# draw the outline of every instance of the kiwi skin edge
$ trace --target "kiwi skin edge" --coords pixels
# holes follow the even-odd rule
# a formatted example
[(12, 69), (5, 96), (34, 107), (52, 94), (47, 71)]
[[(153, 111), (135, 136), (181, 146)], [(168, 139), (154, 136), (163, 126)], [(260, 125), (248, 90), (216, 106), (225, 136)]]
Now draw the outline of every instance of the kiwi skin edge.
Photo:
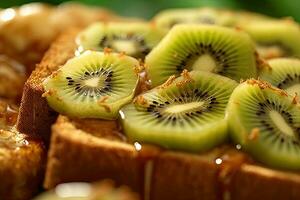
[[(251, 129), (247, 128), (250, 123), (246, 118), (242, 116), (242, 109), (245, 103), (242, 99), (247, 98), (251, 95), (253, 100), (257, 100), (254, 97), (268, 99), (275, 99), (283, 102), (283, 105), (287, 105), (300, 115), (300, 106), (298, 102), (294, 105), (293, 98), (283, 91), (270, 85), (269, 83), (258, 80), (250, 79), (241, 84), (233, 91), (226, 109), (226, 119), (228, 122), (228, 128), (230, 139), (236, 144), (241, 145), (242, 150), (246, 151), (258, 161), (268, 166), (275, 168), (287, 170), (300, 170), (300, 150), (296, 145), (293, 150), (287, 151), (285, 149), (281, 150), (276, 143), (270, 143), (265, 136), (260, 134), (260, 127), (254, 127)], [(268, 145), (274, 145), (271, 149)], [(285, 143), (281, 145), (288, 145)], [(298, 122), (294, 122), (299, 124), (299, 119)]]
[[(85, 53), (68, 61), (68, 62), (57, 71), (53, 72), (49, 77), (44, 80), (43, 85), (46, 92), (42, 95), (47, 99), (49, 106), (58, 112), (72, 117), (87, 118), (96, 118), (112, 120), (116, 119), (118, 116), (118, 109), (125, 104), (130, 102), (133, 98), (139, 83), (139, 75), (136, 71), (136, 68), (139, 68), (139, 62), (133, 58), (119, 53), (86, 51)], [(107, 96), (101, 96), (96, 99), (88, 97), (84, 98), (81, 96), (74, 98), (74, 94), (76, 94), (76, 88), (74, 90), (68, 84), (66, 80), (71, 74), (72, 71), (75, 75), (79, 70), (83, 70), (79, 67), (86, 67), (86, 63), (91, 63), (90, 69), (94, 70), (98, 67), (110, 69), (109, 65), (106, 64), (99, 67), (100, 61), (107, 62), (113, 64), (112, 70), (113, 68), (115, 76), (117, 73), (123, 78), (120, 84), (119, 80), (118, 82), (123, 88), (121, 93), (108, 96), (113, 92), (109, 92)], [(70, 93), (70, 87), (72, 90)]]

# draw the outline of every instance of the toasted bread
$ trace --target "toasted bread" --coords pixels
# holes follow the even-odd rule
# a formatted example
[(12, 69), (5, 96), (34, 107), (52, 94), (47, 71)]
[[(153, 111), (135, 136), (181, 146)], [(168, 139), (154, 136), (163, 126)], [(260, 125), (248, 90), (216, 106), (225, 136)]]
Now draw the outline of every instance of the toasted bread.
[[(232, 147), (224, 146), (203, 154), (192, 154), (181, 152), (162, 150), (151, 145), (145, 148), (128, 143), (118, 128), (117, 122), (87, 119), (72, 119), (61, 115), (52, 129), (52, 135), (44, 186), (47, 188), (51, 188), (60, 183), (72, 181), (92, 181), (104, 178), (110, 178), (121, 184), (126, 184), (143, 195), (147, 199), (183, 199), (187, 200), (202, 199), (220, 199), (224, 198), (239, 199), (300, 199), (300, 177), (298, 173), (281, 171), (268, 168), (254, 162), (248, 156)], [(21, 112), (18, 122), (18, 128), (24, 132), (29, 133), (39, 134), (46, 140), (50, 139), (49, 129), (57, 114), (48, 106), (46, 101), (41, 97), (44, 91), (41, 85), (43, 79), (74, 55), (76, 47), (74, 42), (78, 30), (72, 30), (59, 38), (52, 46), (41, 63), (33, 73), (26, 84), (21, 105)]]
[[(109, 121), (86, 119), (72, 119), (61, 115), (52, 129), (52, 136), (44, 186), (47, 188), (51, 188), (60, 183), (72, 181), (94, 181), (99, 179), (108, 178), (115, 180), (120, 184), (127, 184), (136, 191), (144, 195), (144, 199), (183, 199), (187, 200), (198, 199), (220, 199), (224, 198), (237, 199), (300, 199), (300, 174), (270, 169), (255, 163), (243, 153), (228, 146), (219, 147), (209, 152), (200, 154), (190, 154), (181, 152), (162, 150), (156, 147), (147, 145), (146, 152), (141, 151), (133, 145), (126, 142), (119, 131), (114, 121)], [(149, 163), (152, 165), (149, 173)], [(218, 163), (219, 158), (222, 163)]]
[(46, 101), (42, 96), (44, 92), (42, 85), (42, 81), (54, 71), (58, 69), (59, 66), (64, 64), (69, 58), (73, 57), (76, 49), (75, 38), (79, 30), (77, 29), (72, 29), (62, 36), (52, 45), (50, 49), (45, 55), (41, 62), (32, 73), (28, 80), (26, 82), (24, 86), (19, 115), (17, 125), (17, 129), (21, 132), (40, 136), (48, 144), (50, 133), (50, 128), (51, 124), (53, 124), (57, 117), (57, 115), (48, 105)]
[(0, 99), (0, 181), (0, 199), (9, 200), (26, 200), (31, 198), (37, 191), (42, 181), (43, 177), (45, 161), (45, 149), (41, 140), (34, 139), (16, 131), (14, 127), (18, 113), (18, 108), (13, 102), (7, 99)]
[[(4, 141), (0, 139), (0, 177), (1, 181), (0, 186), (0, 199), (7, 200), (30, 200), (38, 191), (40, 183), (41, 184), (44, 171), (45, 155), (45, 149), (40, 141), (28, 139), (25, 135), (20, 135), (16, 138), (11, 138), (12, 141), (8, 141), (9, 139)], [(6, 133), (0, 133), (0, 138), (2, 134), (8, 134)]]

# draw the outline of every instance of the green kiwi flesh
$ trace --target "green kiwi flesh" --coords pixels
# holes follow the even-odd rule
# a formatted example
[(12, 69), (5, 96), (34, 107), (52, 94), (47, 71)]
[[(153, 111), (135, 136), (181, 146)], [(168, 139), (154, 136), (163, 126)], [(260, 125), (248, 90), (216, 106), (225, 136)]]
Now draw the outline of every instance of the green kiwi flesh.
[(119, 108), (132, 100), (139, 80), (138, 76), (134, 70), (140, 65), (137, 60), (131, 57), (115, 53), (107, 53), (87, 51), (85, 53), (77, 57), (71, 59), (62, 67), (47, 78), (43, 83), (45, 91), (44, 95), (47, 99), (49, 105), (59, 113), (82, 118), (91, 118), (114, 119), (117, 117)]
[(269, 16), (258, 13), (251, 12), (247, 11), (234, 11), (233, 13), (233, 17), (234, 19), (231, 25), (233, 27), (239, 27), (249, 23), (262, 22), (267, 22), (272, 23), (272, 20), (278, 20), (275, 18), (273, 18)]
[(245, 23), (240, 27), (244, 30), (251, 36), (256, 43), (258, 54), (263, 58), (268, 59), (280, 57), (300, 57), (300, 40), (299, 36), (300, 34), (300, 30), (299, 25), (291, 20), (274, 20), (272, 21), (260, 21), (248, 23)]
[(159, 27), (170, 29), (173, 26), (177, 24), (214, 24), (224, 26), (228, 26), (232, 24), (234, 20), (233, 13), (228, 11), (215, 9), (211, 8), (188, 8), (186, 9), (173, 9), (165, 10), (157, 14), (152, 20), (155, 24)]
[(208, 150), (224, 142), (227, 138), (227, 124), (224, 119), (227, 102), (233, 89), (237, 86), (236, 82), (228, 78), (208, 72), (194, 71), (189, 73), (185, 70), (182, 76), (174, 80), (172, 77), (164, 84), (136, 97), (134, 103), (124, 106), (120, 111), (120, 117), (123, 129), (125, 133), (132, 142), (138, 142), (155, 144), (167, 148), (195, 152)]
[(91, 25), (81, 32), (78, 36), (76, 40), (79, 47), (79, 51), (90, 50), (102, 51), (106, 48), (109, 48), (116, 52), (123, 52), (127, 55), (143, 59), (151, 50), (162, 38), (166, 34), (165, 30), (158, 28), (151, 24), (144, 22), (124, 23), (119, 22), (103, 23), (99, 22)]
[(270, 83), (274, 86), (286, 91), (289, 95), (296, 96), (294, 95), (300, 94), (300, 60), (295, 58), (276, 58), (268, 61), (270, 68), (263, 68), (259, 76), (261, 79), (266, 81)]
[(283, 91), (270, 85), (269, 83), (252, 79), (240, 84), (233, 92), (231, 96), (226, 110), (229, 132), (231, 137), (235, 143), (240, 144), (242, 149), (249, 153), (251, 155), (257, 160), (271, 167), (292, 170), (300, 170), (300, 107), (298, 102)]
[(247, 34), (240, 30), (211, 25), (175, 25), (157, 46), (146, 57), (145, 62), (149, 77), (153, 86), (160, 85), (172, 75), (179, 75), (182, 69), (207, 71), (226, 76), (237, 81), (257, 76), (256, 67), (255, 47), (250, 38)]

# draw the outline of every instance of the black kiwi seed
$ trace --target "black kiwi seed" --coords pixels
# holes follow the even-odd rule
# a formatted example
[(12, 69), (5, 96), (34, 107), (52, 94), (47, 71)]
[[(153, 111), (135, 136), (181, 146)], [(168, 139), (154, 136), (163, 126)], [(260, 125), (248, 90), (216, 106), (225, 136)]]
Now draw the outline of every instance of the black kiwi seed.
[(278, 58), (274, 59), (270, 59), (268, 63), (272, 70), (264, 69), (261, 71), (260, 76), (261, 79), (268, 82), (272, 84), (272, 85), (284, 90), (290, 95), (294, 96), (296, 94), (294, 93), (300, 94), (300, 90), (298, 85), (300, 84), (300, 60), (296, 58)]
[(278, 88), (283, 89), (284, 89), (290, 86), (299, 82), (299, 78), (300, 76), (297, 74), (292, 74), (294, 75), (287, 74), (285, 78), (280, 82), (277, 85)]
[[(167, 123), (172, 122), (172, 123), (176, 123), (176, 122), (180, 123), (178, 119), (180, 119), (184, 118), (184, 115), (189, 117), (193, 117), (201, 115), (203, 112), (207, 112), (211, 111), (214, 107), (213, 105), (218, 104), (217, 98), (212, 96), (208, 96), (207, 92), (200, 93), (199, 89), (195, 89), (195, 90), (179, 94), (178, 97), (177, 97), (170, 99), (166, 100), (168, 101), (159, 102), (155, 100), (151, 101), (147, 107), (146, 106), (146, 111), (152, 113), (155, 118), (160, 118), (167, 119)], [(194, 101), (205, 101), (204, 105), (200, 108), (192, 110), (184, 111), (183, 112), (178, 114), (169, 114), (171, 113), (166, 114), (164, 110), (169, 105), (171, 105), (177, 102), (181, 103), (179, 104), (192, 102)]]
[(189, 54), (182, 60), (180, 64), (176, 66), (176, 70), (179, 72), (180, 72), (188, 66), (192, 59), (193, 60), (199, 58), (199, 56), (206, 54), (208, 54), (212, 56), (219, 67), (218, 72), (220, 72), (224, 73), (229, 66), (227, 62), (229, 61), (226, 58), (226, 52), (221, 50), (222, 49), (216, 50), (214, 50), (211, 44), (206, 45), (202, 43), (199, 44), (197, 44), (198, 49), (197, 49), (193, 52)]
[(293, 129), (294, 132), (298, 134), (298, 135), (296, 136), (300, 138), (300, 135), (299, 128), (295, 126), (294, 122), (293, 121), (292, 115), (288, 112), (284, 110), (283, 109), (281, 105), (279, 105), (277, 106), (275, 102), (272, 101), (272, 103), (268, 98), (266, 101), (262, 103), (258, 103), (259, 107), (258, 108), (258, 112), (257, 110), (256, 115), (258, 115), (260, 120), (261, 127), (267, 129), (265, 130), (273, 131), (273, 133), (280, 135), (282, 135), (283, 138), (285, 135), (281, 133), (281, 132), (277, 127), (275, 124), (273, 124), (272, 120), (269, 120), (268, 115), (268, 111), (272, 110), (276, 111), (281, 114), (281, 115), (289, 126)]
[[(83, 94), (83, 95), (92, 97), (96, 96), (100, 96), (106, 93), (107, 92), (111, 91), (111, 85), (110, 83), (112, 79), (111, 76), (112, 78), (113, 71), (109, 70), (105, 70), (102, 68), (101, 68), (97, 71), (88, 71), (84, 72), (84, 75), (74, 80), (73, 79), (72, 77), (66, 77), (69, 86), (75, 85), (74, 86), (74, 90), (79, 94)], [(91, 78), (95, 78), (98, 77), (104, 77), (104, 83), (102, 87), (100, 88), (96, 88), (84, 85), (84, 81), (89, 79)]]
[[(160, 145), (166, 148), (179, 149), (191, 149), (195, 147), (195, 151), (199, 152), (199, 146), (205, 151), (210, 148), (203, 148), (201, 145), (192, 143), (201, 141), (205, 146), (210, 144), (204, 139), (200, 139), (208, 130), (208, 123), (220, 124), (215, 122), (219, 120), (224, 120), (226, 101), (237, 84), (236, 82), (224, 77), (211, 73), (199, 71), (193, 71), (188, 74), (194, 81), (185, 83), (179, 87), (177, 83), (181, 83), (186, 77), (183, 76), (176, 79), (167, 88), (156, 88), (140, 95), (145, 101), (136, 101), (135, 103), (129, 104), (123, 107), (120, 112), (124, 114), (122, 118), (122, 126), (125, 133), (131, 141), (151, 142), (155, 144)], [(216, 138), (220, 138), (219, 133), (225, 132), (222, 127), (226, 122), (224, 121)], [(147, 141), (139, 139), (150, 138)], [(223, 86), (227, 88), (226, 90), (221, 89)], [(214, 102), (220, 102), (216, 106)], [(218, 127), (213, 127), (214, 130), (218, 129)], [(185, 142), (190, 140), (190, 144)], [(146, 101), (148, 104), (141, 103)]]
[[(104, 35), (100, 41), (99, 46), (104, 49), (105, 48), (110, 48), (118, 51), (120, 49), (114, 49), (113, 42), (122, 41), (129, 41), (133, 42), (134, 45), (137, 50), (135, 55), (130, 55), (134, 57), (139, 57), (143, 58), (150, 52), (151, 48), (148, 46), (147, 45), (145, 39), (140, 36), (134, 34), (130, 34), (116, 35), (114, 34), (109, 37)], [(124, 51), (126, 50), (122, 50), (120, 51)]]

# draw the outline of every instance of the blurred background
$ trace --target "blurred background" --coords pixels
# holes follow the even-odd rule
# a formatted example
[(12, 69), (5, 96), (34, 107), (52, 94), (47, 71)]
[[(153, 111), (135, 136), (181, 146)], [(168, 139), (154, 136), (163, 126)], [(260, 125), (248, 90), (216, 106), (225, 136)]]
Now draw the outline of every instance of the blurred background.
[[(272, 16), (276, 17), (291, 16), (300, 23), (300, 0), (78, 0), (75, 2), (79, 2), (87, 4), (102, 6), (112, 10), (121, 15), (128, 16), (133, 16), (147, 18), (151, 18), (154, 14), (163, 9), (170, 8), (185, 7), (208, 6), (235, 9), (239, 9), (253, 11), (258, 12)], [(0, 7), (4, 8), (14, 6), (20, 5), (31, 2), (35, 2), (36, 1), (24, 0), (0, 0)], [(62, 0), (47, 0), (39, 2), (44, 2), (56, 5), (66, 1)]]

